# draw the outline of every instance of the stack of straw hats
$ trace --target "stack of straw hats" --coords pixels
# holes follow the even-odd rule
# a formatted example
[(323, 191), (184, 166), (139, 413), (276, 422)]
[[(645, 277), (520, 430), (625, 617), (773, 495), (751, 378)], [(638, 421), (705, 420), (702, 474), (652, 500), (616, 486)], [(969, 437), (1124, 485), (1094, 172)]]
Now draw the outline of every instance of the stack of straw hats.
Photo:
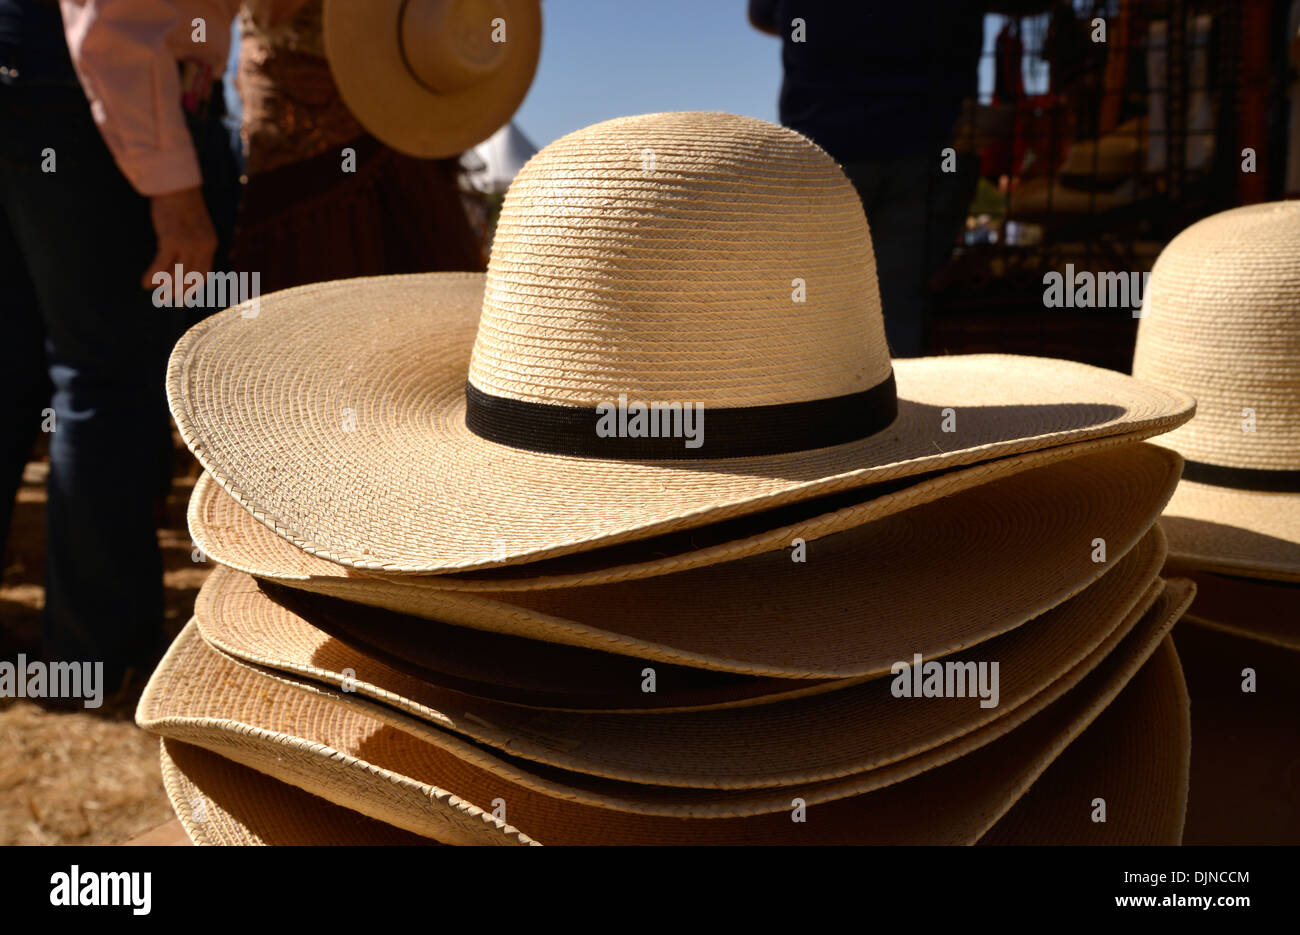
[(178, 428), (207, 471), (190, 502), (191, 533), (217, 567), (139, 704), (138, 723), (162, 737), (166, 789), (189, 836), (199, 843), (697, 844), (1178, 842), (1186, 805), (1189, 716), (1181, 669), (1168, 633), (1192, 599), (1194, 585), (1158, 576), (1168, 550), (1156, 520), (1177, 485), (1182, 458), (1145, 441), (1187, 422), (1195, 406), (1187, 393), (1070, 362), (1001, 355), (889, 360), (866, 221), (852, 186), (827, 154), (795, 132), (747, 117), (690, 112), (616, 119), (550, 144), (521, 171), (506, 197), (488, 272), (374, 278), (298, 287), (213, 316), (185, 335), (172, 356), (167, 389)]
[(1177, 639), (1187, 659), (1197, 728), (1188, 834), (1198, 843), (1300, 843), (1300, 526), (1300, 202), (1280, 202), (1232, 209), (1195, 223), (1168, 244), (1151, 271), (1134, 362), (1134, 376), (1188, 392), (1199, 401), (1196, 417), (1167, 436), (1167, 444), (1186, 458), (1184, 474), (1162, 521), (1170, 546), (1168, 572), (1196, 580), (1199, 594)]

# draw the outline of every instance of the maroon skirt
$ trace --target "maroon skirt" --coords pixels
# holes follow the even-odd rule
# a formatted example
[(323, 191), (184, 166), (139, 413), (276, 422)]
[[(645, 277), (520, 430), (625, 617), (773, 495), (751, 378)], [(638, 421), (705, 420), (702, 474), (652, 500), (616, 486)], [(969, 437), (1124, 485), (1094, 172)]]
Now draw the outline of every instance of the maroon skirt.
[[(482, 271), (485, 266), (485, 243), (470, 224), (458, 185), (460, 167), (457, 159), (428, 160), (412, 158), (392, 150), (368, 135), (320, 155), (248, 177), (244, 186), (232, 251), (232, 265), (236, 271), (259, 272), (261, 293), (309, 283), (361, 276), (437, 271)], [(355, 172), (342, 172), (344, 147), (356, 150)]]

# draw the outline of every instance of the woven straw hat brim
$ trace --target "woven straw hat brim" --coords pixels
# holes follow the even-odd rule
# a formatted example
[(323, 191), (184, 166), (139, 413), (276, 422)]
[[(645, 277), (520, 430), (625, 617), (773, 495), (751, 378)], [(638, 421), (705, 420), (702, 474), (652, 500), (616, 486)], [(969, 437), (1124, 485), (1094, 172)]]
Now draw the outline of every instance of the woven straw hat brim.
[[(1132, 444), (1142, 437), (1130, 434), (1059, 446), (944, 472), (909, 484), (907, 480), (848, 491), (679, 532), (530, 563), (461, 574), (387, 577), (386, 584), (477, 592), (544, 590), (645, 579), (790, 548), (796, 538), (808, 543), (989, 482), (1085, 454)], [(307, 590), (346, 596), (349, 582), (320, 579), (362, 579), (362, 588), (375, 576), (317, 557), (291, 544), (254, 519), (204, 470), (192, 491), (187, 513), (188, 527), (196, 547), (216, 561), (263, 579), (277, 581)]]
[[(173, 716), (161, 725), (223, 755), (369, 815), (379, 811), (390, 815), (397, 800), (406, 802), (398, 823), (410, 830), (444, 839), (444, 799), (432, 796), (432, 787), (413, 788), (399, 778), (405, 775), (433, 776), (480, 801), (505, 797), (512, 818), (541, 840), (596, 843), (602, 838), (638, 833), (651, 836), (656, 844), (665, 833), (679, 840), (684, 833), (690, 842), (739, 843), (735, 834), (756, 834), (762, 825), (719, 821), (648, 820), (646, 815), (590, 808), (552, 788), (538, 788), (446, 755), (441, 746), (412, 742), (408, 736), (390, 731), (387, 722), (366, 717), (366, 708), (345, 704), (339, 695), (269, 686), (256, 692), (265, 698), (265, 692), (285, 697), (270, 699), (262, 706), (273, 720), (291, 718), (305, 736), (295, 737), (221, 716), (201, 717), (203, 710), (224, 711), (221, 698), (189, 698), (190, 716)], [(1026, 706), (939, 758), (877, 772), (849, 783), (802, 787), (796, 792), (825, 819), (840, 813), (843, 821), (818, 821), (811, 827), (823, 830), (844, 827), (855, 833), (859, 823), (846, 820), (868, 809), (868, 840), (887, 841), (890, 834), (914, 843), (943, 843), (973, 838), (994, 821), (1052, 757), (1102, 710), (1155, 649), (1190, 599), (1191, 589), (1175, 581), (1122, 643), (1106, 647), (1105, 659), (1078, 679), (1065, 679), (1052, 687), (1042, 705), (1029, 712)], [(747, 815), (774, 813), (776, 831), (790, 831), (791, 789), (770, 794), (757, 811), (723, 805), (658, 813), (683, 817), (738, 818)], [(207, 649), (200, 665), (215, 671), (216, 682), (232, 692), (251, 673)], [(357, 768), (393, 780), (393, 794), (381, 806), (370, 801), (370, 782), (358, 783), (347, 774)], [(925, 816), (933, 817), (935, 796), (949, 796), (953, 787), (963, 790), (961, 809), (938, 829)], [(298, 750), (316, 754), (317, 769), (298, 769)], [(141, 706), (141, 724), (157, 699), (146, 697)], [(346, 752), (363, 753), (371, 762), (361, 762)], [(191, 674), (205, 680), (213, 671), (196, 671)], [(942, 832), (938, 839), (928, 839), (926, 829)], [(835, 801), (853, 796), (848, 805), (836, 806)], [(913, 787), (892, 792), (895, 783)], [(187, 647), (204, 649), (196, 640)]]
[(190, 840), (198, 846), (436, 846), (438, 842), (367, 817), (194, 746), (163, 739), (159, 745), (164, 788), (173, 809)]
[[(1171, 638), (1166, 636), (1156, 653), (1113, 702), (1081, 736), (1076, 739), (979, 843), (1002, 845), (1174, 845), (1181, 844), (1187, 805), (1191, 742), (1190, 704), (1182, 669)], [(1093, 822), (1094, 800), (1105, 799), (1106, 821)]]
[[(307, 585), (318, 593), (455, 625), (634, 656), (639, 659), (778, 678), (851, 678), (882, 674), (904, 654), (942, 655), (980, 643), (1040, 614), (1080, 591), (1109, 567), (1092, 559), (1095, 538), (1105, 538), (1110, 563), (1123, 556), (1152, 524), (1177, 480), (1180, 459), (1156, 446), (1135, 444), (1094, 453), (993, 482), (825, 538), (807, 547), (806, 562), (793, 562), (785, 552), (772, 552), (661, 578), (595, 586), (497, 595), (443, 591), (408, 583), (417, 579), (314, 576)], [(427, 634), (417, 625), (390, 630), (389, 654), (418, 664)], [(242, 541), (260, 533), (233, 508), (225, 537)], [(278, 579), (293, 587), (305, 586), (300, 580)]]
[(323, 15), (323, 40), (331, 74), (348, 109), (369, 132), (393, 149), (419, 158), (455, 156), (485, 140), (509, 121), (524, 99), (533, 80), (540, 52), (541, 16), (539, 0), (505, 0), (507, 30), (506, 55), (501, 68), (485, 80), (460, 90), (438, 93), (421, 83), (406, 64), (399, 40), (402, 9), (407, 0), (325, 0)]
[(1167, 561), (1165, 572), (1194, 580), (1198, 589), (1195, 605), (1186, 617), (1188, 621), (1246, 638), (1265, 642), (1285, 649), (1300, 650), (1300, 586), (1293, 584), (1278, 584), (1255, 579), (1238, 578), (1190, 569)]
[[(1034, 622), (953, 660), (999, 662), (999, 704), (982, 708), (979, 698), (899, 698), (891, 693), (892, 678), (863, 683), (836, 691), (755, 707), (634, 716), (539, 711), (458, 695), (400, 675), (335, 643), (342, 653), (329, 661), (320, 650), (311, 661), (279, 659), (275, 670), (259, 670), (259, 674), (296, 682), (304, 676), (341, 688), (350, 668), (345, 701), (361, 704), (363, 694), (386, 704), (374, 714), (390, 721), (395, 728), (438, 742), (449, 741), (448, 731), (522, 761), (616, 781), (694, 789), (756, 789), (817, 782), (870, 771), (938, 747), (994, 721), (1028, 702), (1094, 652), (1117, 628), (1129, 624), (1156, 598), (1151, 586), (1163, 554), (1147, 541), (1092, 587)], [(270, 654), (255, 645), (251, 654), (263, 660)], [(171, 674), (159, 671), (157, 681), (170, 680)]]
[[(504, 798), (510, 809), (533, 820), (535, 834), (554, 844), (969, 844), (975, 841), (1002, 816), (1103, 708), (1124, 680), (1090, 678), (1017, 729), (959, 759), (882, 789), (815, 807), (815, 822), (794, 824), (784, 812), (744, 818), (684, 820), (599, 811), (595, 808), (543, 796), (524, 787), (510, 787)], [(410, 833), (379, 824), (198, 747), (163, 740), (164, 778), (172, 804), (196, 843), (239, 845), (305, 843), (376, 844), (401, 843)], [(190, 818), (198, 803), (204, 808), (204, 823), (196, 824)], [(504, 790), (497, 783), (493, 790), (499, 798)]]
[(385, 673), (461, 696), (541, 709), (633, 714), (715, 709), (767, 703), (843, 688), (859, 680), (817, 680), (756, 677), (654, 663), (655, 691), (644, 692), (646, 660), (407, 618), (334, 599), (280, 589), (271, 593), (248, 575), (219, 566), (207, 578), (196, 601), (195, 618), (205, 641), (230, 655), (274, 668), (281, 660), (291, 667), (318, 670), (331, 658), (339, 660), (338, 671), (363, 664), (358, 676), (369, 682), (386, 681), (369, 671), (381, 664)]
[[(1201, 627), (1178, 626), (1173, 635), (1186, 676), (1191, 697), (1193, 746), (1185, 845), (1300, 845), (1300, 811), (1296, 780), (1300, 770), (1300, 653)], [(1253, 676), (1254, 691), (1243, 691), (1247, 668)]]
[(1300, 582), (1300, 495), (1239, 490), (1209, 484), (1184, 482), (1177, 487), (1161, 521), (1169, 539), (1171, 557), (1181, 565), (1232, 575), (1282, 581)]
[[(891, 427), (862, 441), (799, 453), (712, 461), (630, 462), (539, 454), (485, 441), (464, 427), (464, 390), (484, 281), (473, 274), (425, 274), (314, 284), (262, 297), (256, 315), (249, 304), (214, 315), (190, 330), (173, 350), (167, 377), (168, 398), (181, 434), (206, 469), (246, 510), (294, 544), (324, 558), (365, 569), (418, 574), (460, 571), (530, 561), (685, 529), (826, 494), (1091, 439), (1167, 431), (1191, 417), (1195, 403), (1182, 393), (1149, 387), (1121, 374), (1063, 361), (990, 355), (895, 361), (900, 414)], [(956, 412), (956, 432), (943, 432), (943, 409)]]

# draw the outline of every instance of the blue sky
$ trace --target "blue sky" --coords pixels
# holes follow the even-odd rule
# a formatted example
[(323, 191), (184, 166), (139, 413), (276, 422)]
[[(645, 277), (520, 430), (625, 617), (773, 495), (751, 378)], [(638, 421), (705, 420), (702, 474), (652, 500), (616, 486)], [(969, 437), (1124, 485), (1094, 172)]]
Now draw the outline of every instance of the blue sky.
[[(535, 81), (515, 120), (538, 148), (570, 131), (616, 116), (672, 110), (721, 110), (776, 121), (781, 72), (779, 39), (758, 32), (748, 25), (746, 0), (543, 0), (543, 49)], [(985, 48), (990, 50), (1002, 17), (986, 18)], [(991, 67), (982, 67), (981, 90), (992, 89)]]
[[(660, 111), (689, 110), (720, 110), (776, 121), (781, 72), (779, 39), (758, 32), (748, 25), (746, 0), (543, 0), (543, 51), (534, 83), (515, 120), (538, 148), (567, 133), (612, 117)], [(985, 21), (985, 49), (990, 50), (1002, 17), (990, 16)], [(993, 81), (987, 58), (981, 67), (981, 93), (989, 93)]]
[(564, 134), (602, 120), (639, 113), (682, 110), (721, 110), (775, 121), (781, 74), (779, 41), (748, 26), (745, 0), (544, 0), (543, 8), (543, 49), (535, 81), (515, 120), (538, 147)]

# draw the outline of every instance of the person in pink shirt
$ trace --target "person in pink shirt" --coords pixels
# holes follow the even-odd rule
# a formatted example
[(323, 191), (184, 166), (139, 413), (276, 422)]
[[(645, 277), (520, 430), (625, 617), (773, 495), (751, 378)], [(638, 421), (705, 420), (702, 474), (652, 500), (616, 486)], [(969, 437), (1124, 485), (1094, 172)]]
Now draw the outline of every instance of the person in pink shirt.
[(225, 67), (230, 45), (230, 26), (239, 9), (239, 0), (59, 0), (71, 57), (96, 122), (120, 170), (137, 192), (149, 198), (158, 250), (153, 262), (142, 274), (142, 284), (151, 289), (154, 273), (173, 270), (175, 265), (204, 273), (209, 272), (218, 241), (203, 198), (199, 163), (186, 118), (208, 100)]
[(0, 348), (0, 538), (7, 538), (15, 495), (35, 439), (44, 431), (49, 443), (45, 593), (41, 651), (46, 659), (101, 663), (108, 692), (151, 667), (164, 639), (161, 558), (155, 531), (155, 507), (169, 489), (173, 453), (163, 388), (167, 354), (186, 324), (217, 309), (156, 301), (159, 276), (173, 276), (177, 267), (202, 274), (221, 266), (232, 226), (239, 183), (219, 88), (236, 4), (205, 0), (0, 0), (0, 310), (7, 338)]

